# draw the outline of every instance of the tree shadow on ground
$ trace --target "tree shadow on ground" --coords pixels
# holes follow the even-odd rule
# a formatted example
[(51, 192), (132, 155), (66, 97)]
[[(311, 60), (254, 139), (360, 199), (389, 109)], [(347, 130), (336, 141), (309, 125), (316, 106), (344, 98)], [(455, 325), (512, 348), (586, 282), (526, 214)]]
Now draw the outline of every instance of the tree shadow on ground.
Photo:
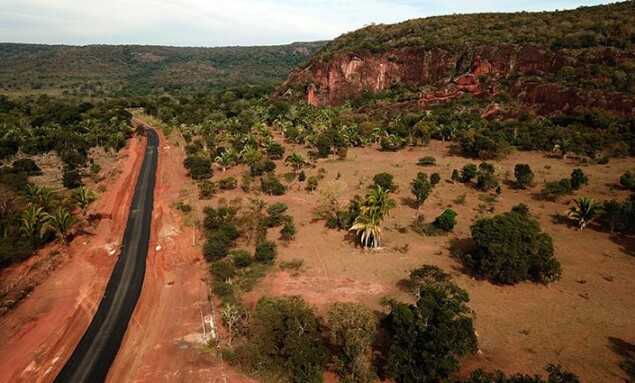
[(613, 337), (608, 337), (609, 344), (608, 347), (614, 352), (622, 358), (622, 360), (619, 365), (622, 370), (626, 372), (626, 373), (630, 379), (626, 380), (627, 382), (631, 382), (635, 381), (635, 343), (630, 343), (623, 340), (619, 338)]
[(610, 236), (611, 241), (612, 241), (620, 246), (620, 251), (630, 256), (635, 256), (635, 237), (626, 235), (615, 234)]
[(414, 198), (407, 196), (405, 196), (401, 198), (400, 199), (401, 204), (405, 205), (413, 209), (418, 210), (418, 208), (416, 204), (416, 200)]
[(551, 215), (551, 223), (555, 224), (556, 225), (564, 225), (568, 227), (568, 228), (572, 228), (577, 229), (578, 225), (575, 220), (570, 219), (569, 217), (563, 214), (557, 212)]

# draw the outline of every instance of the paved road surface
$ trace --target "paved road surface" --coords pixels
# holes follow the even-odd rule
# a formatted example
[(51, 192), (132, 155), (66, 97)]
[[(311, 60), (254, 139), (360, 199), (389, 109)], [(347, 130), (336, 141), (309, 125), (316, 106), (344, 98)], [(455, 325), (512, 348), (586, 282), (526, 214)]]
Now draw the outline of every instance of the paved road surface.
[(147, 146), (132, 202), (126, 228), (124, 234), (121, 253), (108, 283), (103, 297), (93, 319), (78, 345), (54, 382), (75, 383), (83, 382), (92, 383), (103, 382), (118, 351), (142, 289), (146, 265), (146, 257), (148, 252), (158, 153), (158, 135), (153, 129), (147, 129)]

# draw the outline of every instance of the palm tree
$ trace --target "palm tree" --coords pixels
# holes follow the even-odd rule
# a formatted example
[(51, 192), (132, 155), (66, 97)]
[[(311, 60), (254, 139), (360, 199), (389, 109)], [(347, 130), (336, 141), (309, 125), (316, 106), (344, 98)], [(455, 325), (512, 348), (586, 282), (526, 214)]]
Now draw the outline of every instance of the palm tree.
[(20, 231), (25, 234), (25, 236), (31, 239), (35, 239), (46, 220), (47, 215), (43, 208), (38, 206), (31, 206), (23, 211), (21, 218), (21, 224)]
[(291, 165), (296, 175), (298, 171), (308, 164), (308, 163), (303, 153), (296, 151), (295, 151), (286, 157), (285, 161), (285, 165)]
[(90, 189), (84, 186), (80, 186), (80, 187), (74, 190), (72, 195), (72, 199), (80, 208), (82, 212), (82, 215), (86, 216), (86, 212), (90, 204), (96, 201), (100, 198), (99, 195)]
[(379, 218), (382, 221), (385, 215), (389, 215), (389, 211), (396, 206), (396, 201), (390, 198), (389, 195), (390, 191), (377, 185), (371, 189), (364, 200), (363, 204), (361, 208), (362, 215), (375, 216)]
[(68, 233), (78, 222), (77, 218), (70, 213), (67, 208), (59, 207), (51, 214), (46, 214), (46, 220), (42, 226), (41, 233), (45, 233), (52, 230), (63, 245), (67, 245), (67, 237)]
[(584, 197), (580, 197), (582, 198), (575, 199), (574, 202), (577, 206), (570, 208), (567, 212), (567, 214), (578, 221), (581, 230), (585, 228), (590, 222), (602, 214), (602, 210), (601, 206), (597, 205), (592, 198)]
[(231, 147), (223, 151), (223, 153), (215, 158), (215, 162), (220, 166), (222, 167), (222, 171), (225, 172), (227, 168), (235, 164), (236, 163), (236, 159), (235, 150)]
[(349, 231), (356, 231), (362, 245), (368, 248), (379, 248), (380, 244), (381, 228), (380, 229), (381, 218), (377, 216), (369, 216), (362, 214), (357, 217), (354, 222)]
[(59, 197), (56, 192), (52, 189), (31, 184), (27, 184), (26, 188), (24, 190), (23, 194), (23, 198), (27, 205), (32, 206), (38, 205), (42, 207), (45, 211), (50, 211), (57, 201)]
[(559, 151), (561, 155), (562, 159), (566, 160), (566, 158), (568, 154), (572, 149), (572, 142), (570, 138), (556, 139), (554, 143), (553, 151)]

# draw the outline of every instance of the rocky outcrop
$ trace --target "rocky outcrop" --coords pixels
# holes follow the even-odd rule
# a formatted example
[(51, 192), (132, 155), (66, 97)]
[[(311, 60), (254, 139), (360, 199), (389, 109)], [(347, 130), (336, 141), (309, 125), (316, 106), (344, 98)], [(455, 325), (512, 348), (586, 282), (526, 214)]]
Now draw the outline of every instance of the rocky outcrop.
[(559, 72), (566, 68), (585, 68), (595, 65), (616, 65), (635, 58), (635, 52), (625, 52), (610, 48), (602, 49), (568, 51), (564, 50), (555, 52), (537, 45), (518, 46), (507, 44), (454, 51), (416, 47), (403, 48), (389, 51), (382, 54), (372, 54), (368, 52), (348, 53), (335, 53), (327, 60), (316, 59), (306, 68), (295, 70), (281, 87), (279, 94), (290, 93), (295, 88), (295, 96), (313, 105), (335, 105), (368, 92), (378, 93), (388, 90), (397, 85), (420, 90), (421, 94), (417, 103), (424, 108), (468, 93), (481, 97), (488, 97), (503, 91), (520, 105), (537, 111), (542, 114), (579, 107), (596, 107), (615, 111), (623, 115), (633, 115), (635, 108), (635, 99), (633, 95), (589, 90), (559, 81)]

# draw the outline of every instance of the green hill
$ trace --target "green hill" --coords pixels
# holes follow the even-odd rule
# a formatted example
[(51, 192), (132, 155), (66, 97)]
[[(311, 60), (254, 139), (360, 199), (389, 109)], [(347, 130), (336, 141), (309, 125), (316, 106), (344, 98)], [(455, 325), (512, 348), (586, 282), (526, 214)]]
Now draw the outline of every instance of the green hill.
[(113, 46), (101, 45), (79, 46), (60, 46), (0, 43), (0, 93), (9, 94), (41, 93), (86, 96), (95, 96), (159, 94), (165, 92), (177, 93), (193, 91), (206, 91), (251, 84), (272, 84), (283, 80), (291, 70), (307, 60), (325, 42), (311, 42), (277, 46), (246, 47), (196, 48), (155, 46)]

